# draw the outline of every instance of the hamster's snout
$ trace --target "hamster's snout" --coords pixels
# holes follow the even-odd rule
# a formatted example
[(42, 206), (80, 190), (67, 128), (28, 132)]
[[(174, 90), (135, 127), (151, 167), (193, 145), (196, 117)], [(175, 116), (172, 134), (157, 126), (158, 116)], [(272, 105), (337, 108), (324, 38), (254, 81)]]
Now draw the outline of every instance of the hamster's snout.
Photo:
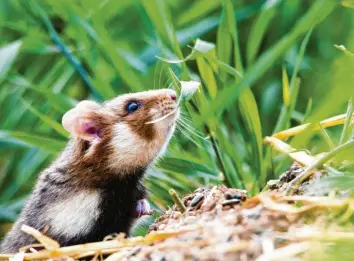
[(177, 95), (175, 91), (170, 89), (165, 89), (160, 91), (159, 98), (156, 98), (155, 106), (154, 107), (151, 111), (153, 119), (153, 123), (154, 122), (158, 123), (159, 121), (162, 125), (166, 124), (166, 126), (172, 124), (179, 116), (179, 110), (177, 102)]
[(168, 95), (171, 100), (176, 101), (177, 100), (177, 96), (175, 91), (174, 90), (170, 90), (169, 88), (168, 93)]
[(172, 92), (169, 94), (171, 99), (174, 101), (178, 100), (177, 99), (177, 96), (175, 92)]

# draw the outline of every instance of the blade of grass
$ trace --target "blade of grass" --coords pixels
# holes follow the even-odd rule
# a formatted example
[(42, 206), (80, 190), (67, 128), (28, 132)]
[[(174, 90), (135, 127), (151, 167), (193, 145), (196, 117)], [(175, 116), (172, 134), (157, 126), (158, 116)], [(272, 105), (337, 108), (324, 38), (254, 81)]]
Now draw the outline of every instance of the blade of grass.
[[(165, 1), (161, 0), (143, 0), (142, 3), (145, 9), (157, 31), (163, 40), (168, 46), (177, 56), (179, 59), (183, 59), (183, 55), (173, 26), (170, 12), (167, 7)], [(182, 63), (182, 72), (181, 77), (184, 81), (188, 76), (186, 64)]]
[(22, 45), (22, 41), (16, 41), (0, 48), (0, 83), (5, 78), (16, 58), (19, 52)]
[(270, 23), (274, 17), (276, 13), (276, 9), (277, 5), (282, 1), (280, 0), (267, 0), (262, 6), (260, 14), (253, 24), (250, 30), (249, 38), (247, 42), (247, 51), (246, 56), (248, 64), (252, 64), (252, 63), (256, 56), (258, 52), (263, 38), (265, 34)]
[(22, 158), (16, 160), (16, 167), (14, 171), (16, 175), (11, 181), (11, 182), (2, 192), (0, 198), (0, 202), (9, 202), (17, 194), (15, 193), (20, 193), (24, 186), (30, 182), (38, 174), (38, 170), (47, 162), (49, 154), (46, 152), (40, 151), (36, 148), (35, 149), (31, 149), (26, 152)]
[[(93, 26), (91, 28), (91, 25), (80, 17), (74, 14), (72, 15), (78, 23), (80, 25), (79, 29), (83, 28), (87, 32), (94, 32), (96, 37), (92, 37), (93, 45), (98, 46), (107, 62), (116, 70), (116, 72), (131, 89), (136, 92), (144, 90), (144, 85), (139, 77), (135, 71), (130, 67), (129, 60), (119, 53), (123, 53), (117, 49), (116, 43), (112, 41), (111, 37), (106, 29), (104, 21), (96, 20), (92, 22)], [(110, 87), (112, 86), (106, 84), (104, 78), (96, 74), (96, 77), (94, 78), (94, 82), (96, 86), (100, 86), (100, 90), (101, 89), (105, 90), (106, 96), (105, 98), (112, 98), (116, 96), (114, 89)], [(90, 63), (95, 63), (95, 60)]]
[(347, 141), (351, 134), (352, 130), (353, 129), (351, 124), (353, 115), (353, 111), (352, 100), (351, 98), (348, 103), (347, 111), (345, 121), (342, 132), (340, 140), (339, 145), (341, 145)]
[(278, 118), (277, 123), (275, 127), (274, 132), (279, 132), (279, 131), (288, 127), (291, 117), (291, 115), (295, 108), (300, 85), (300, 80), (297, 76), (300, 66), (302, 60), (309, 40), (312, 33), (312, 28), (307, 34), (301, 44), (299, 52), (296, 59), (295, 66), (291, 79), (289, 88), (290, 90), (290, 96), (291, 102), (289, 106), (286, 106), (286, 104), (282, 107), (281, 112)]
[(329, 136), (327, 132), (323, 127), (321, 123), (319, 123), (320, 127), (320, 132), (323, 138), (327, 144), (327, 145), (329, 148), (329, 150), (333, 150), (335, 147), (334, 143), (333, 142)]
[(215, 98), (217, 94), (217, 85), (216, 80), (214, 76), (214, 74), (212, 70), (206, 61), (205, 58), (201, 57), (197, 57), (196, 60), (199, 72), (202, 79), (205, 85), (207, 86), (208, 92), (212, 100), (215, 99)]
[(161, 159), (161, 160), (158, 164), (161, 168), (168, 169), (175, 172), (182, 173), (187, 174), (185, 175), (202, 174), (207, 174), (213, 176), (217, 176), (218, 172), (213, 169), (209, 167), (196, 162), (189, 160), (175, 158), (165, 157)]
[(51, 119), (51, 117), (45, 115), (40, 112), (33, 107), (25, 101), (23, 100), (21, 101), (24, 106), (41, 120), (41, 121), (54, 130), (59, 134), (65, 138), (69, 138), (69, 135), (67, 131), (63, 128), (61, 124)]
[(283, 101), (285, 106), (289, 108), (291, 96), (290, 95), (290, 91), (288, 75), (287, 74), (286, 69), (287, 68), (283, 67), (282, 72), (282, 77), (283, 95)]
[(54, 93), (50, 90), (45, 89), (36, 87), (31, 83), (27, 79), (20, 75), (9, 75), (11, 76), (7, 77), (10, 83), (20, 87), (26, 88), (28, 90), (33, 93), (39, 94), (49, 101), (52, 106), (57, 110), (62, 113), (63, 113), (69, 110), (76, 105), (77, 101), (67, 96), (60, 93)]
[(55, 154), (61, 151), (64, 147), (66, 142), (64, 140), (60, 140), (47, 137), (39, 136), (25, 133), (21, 132), (9, 131), (5, 131), (1, 130), (0, 133), (0, 142), (5, 142), (14, 143), (15, 145), (36, 147), (48, 152)]
[(312, 111), (312, 99), (311, 97), (308, 101), (304, 115), (304, 121), (302, 122), (306, 122)]
[(178, 17), (177, 24), (178, 26), (182, 26), (191, 22), (200, 20), (200, 18), (206, 15), (216, 9), (220, 6), (220, 0), (205, 0), (203, 1), (197, 1), (193, 2), (191, 6)]

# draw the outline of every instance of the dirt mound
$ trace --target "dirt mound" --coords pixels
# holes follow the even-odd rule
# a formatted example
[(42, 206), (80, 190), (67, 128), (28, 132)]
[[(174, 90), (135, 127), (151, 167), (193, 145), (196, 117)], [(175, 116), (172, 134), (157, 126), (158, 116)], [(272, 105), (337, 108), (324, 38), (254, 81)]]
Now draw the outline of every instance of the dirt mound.
[(186, 232), (158, 243), (140, 248), (134, 255), (130, 256), (131, 260), (169, 260), (173, 261), (182, 260), (254, 260), (264, 252), (266, 248), (276, 248), (284, 246), (285, 242), (273, 241), (273, 235), (278, 232), (283, 232), (294, 226), (301, 224), (296, 214), (283, 213), (265, 208), (258, 198), (247, 199), (245, 191), (234, 189), (230, 189), (221, 185), (210, 189), (204, 188), (197, 189), (193, 194), (185, 196), (182, 200), (187, 210), (182, 214), (176, 205), (161, 216), (150, 227), (150, 233), (157, 231), (165, 232), (182, 230)]

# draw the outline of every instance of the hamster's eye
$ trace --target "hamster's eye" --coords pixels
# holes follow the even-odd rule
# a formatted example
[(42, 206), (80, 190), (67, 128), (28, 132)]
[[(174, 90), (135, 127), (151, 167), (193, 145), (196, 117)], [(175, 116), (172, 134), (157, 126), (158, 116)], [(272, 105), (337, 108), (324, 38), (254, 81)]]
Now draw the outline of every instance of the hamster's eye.
[(141, 103), (137, 101), (133, 101), (129, 102), (126, 106), (126, 110), (128, 113), (132, 113), (134, 112), (140, 107)]

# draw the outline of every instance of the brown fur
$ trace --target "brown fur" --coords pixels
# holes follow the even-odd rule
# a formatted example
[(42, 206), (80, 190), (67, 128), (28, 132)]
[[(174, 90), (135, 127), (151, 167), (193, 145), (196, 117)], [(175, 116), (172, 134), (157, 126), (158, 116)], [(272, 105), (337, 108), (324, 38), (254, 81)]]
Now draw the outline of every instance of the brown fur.
[[(124, 101), (117, 107), (108, 102), (103, 104), (101, 109), (92, 113), (92, 120), (95, 122), (98, 129), (102, 130), (101, 139), (90, 147), (90, 142), (78, 138), (74, 140), (75, 154), (70, 165), (69, 171), (82, 187), (95, 187), (109, 178), (98, 174), (108, 166), (108, 162), (113, 154), (114, 150), (111, 143), (114, 134), (113, 129), (114, 124), (121, 122), (127, 123), (131, 130), (139, 136), (149, 142), (155, 139), (159, 140), (163, 142), (165, 138), (160, 136), (154, 124), (145, 124), (150, 121), (163, 116), (175, 109), (175, 102), (164, 94), (155, 96), (132, 99), (128, 99)], [(136, 112), (129, 114), (125, 111), (125, 107), (129, 102), (134, 100), (142, 102), (142, 106)], [(151, 109), (156, 108), (158, 111), (157, 115), (151, 115)]]
[[(19, 247), (34, 243), (34, 238), (21, 232), (21, 225), (25, 224), (40, 230), (47, 228), (48, 235), (63, 245), (67, 245), (102, 240), (104, 236), (110, 233), (121, 232), (128, 233), (134, 218), (131, 213), (137, 201), (146, 197), (146, 192), (142, 182), (143, 175), (148, 167), (163, 151), (173, 132), (175, 118), (178, 117), (178, 111), (168, 119), (154, 124), (145, 124), (150, 121), (158, 119), (174, 110), (176, 105), (169, 96), (170, 90), (158, 90), (133, 94), (123, 95), (100, 105), (88, 102), (79, 106), (84, 107), (85, 119), (91, 120), (99, 133), (97, 138), (87, 141), (84, 136), (73, 136), (66, 148), (59, 156), (40, 176), (34, 190), (26, 204), (19, 218), (2, 244), (2, 251), (11, 252), (16, 252)], [(99, 206), (100, 212), (96, 222), (88, 233), (72, 236), (47, 225), (53, 219), (49, 219), (55, 214), (57, 204), (68, 201), (81, 193), (91, 193), (89, 192), (100, 193), (101, 199)], [(137, 100), (142, 103), (142, 107), (130, 115), (125, 111), (126, 105), (130, 100)], [(116, 144), (116, 134), (133, 138), (124, 141), (128, 142), (125, 151), (120, 151), (121, 147)], [(117, 133), (117, 127), (120, 123), (124, 127), (119, 130), (123, 133)], [(78, 130), (68, 125), (69, 130)], [(96, 211), (85, 210), (88, 214)], [(51, 216), (47, 216), (48, 210)], [(89, 218), (83, 215), (83, 219)]]

